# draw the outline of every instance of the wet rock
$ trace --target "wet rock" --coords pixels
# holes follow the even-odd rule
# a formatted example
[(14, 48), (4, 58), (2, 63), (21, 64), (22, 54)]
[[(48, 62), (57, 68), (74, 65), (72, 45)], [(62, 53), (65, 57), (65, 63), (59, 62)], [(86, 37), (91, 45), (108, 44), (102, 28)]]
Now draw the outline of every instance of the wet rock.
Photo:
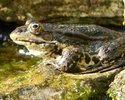
[[(42, 68), (43, 69), (38, 68), (37, 70), (36, 66), (34, 70), (34, 68), (24, 75), (26, 76), (17, 76), (10, 80), (12, 81), (6, 80), (6, 81), (1, 83), (0, 88), (1, 98), (5, 100), (28, 100), (63, 100), (61, 99), (68, 100), (72, 100), (72, 99), (76, 100), (80, 99), (81, 100), (85, 99), (86, 100), (104, 100), (109, 99), (108, 95), (106, 95), (106, 91), (108, 90), (109, 85), (111, 82), (114, 76), (118, 70), (116, 70), (104, 73), (96, 73), (83, 75), (77, 74), (70, 74), (66, 73), (60, 74), (53, 74), (52, 75), (53, 71), (49, 71), (43, 72), (46, 70)], [(23, 77), (25, 77), (26, 78), (22, 80)], [(2, 84), (4, 84), (4, 87), (2, 87)]]
[(108, 91), (109, 96), (113, 99), (111, 100), (124, 100), (125, 98), (125, 70), (122, 71), (118, 74), (115, 76), (114, 80), (110, 85), (110, 87)]
[[(32, 85), (34, 86), (26, 86), (22, 87), (15, 91), (14, 90), (14, 94), (15, 94), (19, 95), (16, 97), (15, 95), (15, 99), (23, 100), (21, 99), (25, 100), (23, 99), (30, 100), (59, 100), (60, 98), (60, 96), (61, 92), (59, 91), (53, 90), (55, 89), (45, 88), (41, 88), (38, 86)], [(14, 98), (12, 95), (7, 99), (12, 98), (13, 99)]]
[[(104, 23), (104, 19), (107, 23), (114, 24), (122, 24), (122, 20), (124, 19), (120, 18), (123, 16), (123, 4), (122, 0), (62, 0), (64, 1), (56, 0), (17, 0), (6, 0), (8, 1), (1, 0), (0, 3), (0, 19), (8, 21), (23, 21), (25, 20), (28, 13), (32, 14), (35, 17), (40, 20), (45, 21), (47, 22), (48, 20), (53, 22), (62, 20), (70, 22), (68, 21), (70, 21), (74, 23), (82, 22), (93, 23), (97, 23), (102, 24)], [(84, 19), (87, 17), (90, 17), (94, 20)], [(83, 20), (80, 19), (82, 19), (83, 17)], [(114, 19), (109, 19), (112, 18)], [(102, 20), (103, 18), (103, 22)], [(108, 22), (107, 20), (108, 18)]]
[(124, 6), (124, 13), (123, 14), (124, 18), (123, 25), (125, 25), (125, 0), (123, 0)]

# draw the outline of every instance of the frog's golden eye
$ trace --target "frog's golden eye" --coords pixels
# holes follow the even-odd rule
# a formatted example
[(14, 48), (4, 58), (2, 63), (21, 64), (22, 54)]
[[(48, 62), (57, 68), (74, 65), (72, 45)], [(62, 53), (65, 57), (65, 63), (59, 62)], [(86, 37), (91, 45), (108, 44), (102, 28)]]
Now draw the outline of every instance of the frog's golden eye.
[(51, 33), (47, 32), (43, 32), (42, 34), (42, 38), (47, 41), (52, 41), (53, 37)]
[(43, 31), (43, 28), (41, 24), (39, 23), (32, 23), (28, 26), (28, 30), (32, 33), (37, 35)]

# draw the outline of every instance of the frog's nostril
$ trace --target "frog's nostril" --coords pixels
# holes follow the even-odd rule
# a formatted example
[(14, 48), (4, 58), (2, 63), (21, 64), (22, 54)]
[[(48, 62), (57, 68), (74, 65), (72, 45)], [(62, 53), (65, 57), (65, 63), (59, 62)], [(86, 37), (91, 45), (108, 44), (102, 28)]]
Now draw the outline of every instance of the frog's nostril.
[(23, 29), (18, 29), (19, 34), (20, 33), (23, 32)]
[(23, 33), (21, 32), (25, 33), (27, 30), (27, 28), (18, 28), (17, 33)]

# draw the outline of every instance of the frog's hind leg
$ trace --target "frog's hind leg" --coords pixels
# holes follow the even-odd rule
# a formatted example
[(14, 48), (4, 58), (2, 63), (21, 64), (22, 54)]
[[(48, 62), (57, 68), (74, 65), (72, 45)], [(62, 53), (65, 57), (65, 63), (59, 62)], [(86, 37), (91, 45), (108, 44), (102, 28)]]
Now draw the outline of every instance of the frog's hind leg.
[(115, 62), (113, 65), (109, 66), (103, 66), (103, 65), (99, 67), (92, 69), (86, 70), (80, 73), (82, 74), (86, 74), (98, 72), (102, 73), (105, 72), (110, 71), (117, 68), (121, 67), (125, 65), (125, 58), (123, 59), (121, 59)]
[(122, 67), (125, 65), (125, 58), (124, 60), (120, 60), (118, 61), (113, 65), (107, 68), (100, 70), (101, 73), (112, 70), (117, 68)]

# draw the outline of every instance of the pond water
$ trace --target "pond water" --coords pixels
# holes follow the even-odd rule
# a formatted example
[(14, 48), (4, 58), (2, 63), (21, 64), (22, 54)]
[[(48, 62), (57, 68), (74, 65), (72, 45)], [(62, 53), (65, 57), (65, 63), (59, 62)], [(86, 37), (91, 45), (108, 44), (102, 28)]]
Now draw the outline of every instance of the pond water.
[(6, 43), (0, 47), (0, 80), (3, 79), (4, 79), (9, 76), (16, 75), (24, 72), (28, 69), (33, 65), (34, 65), (36, 61), (35, 56), (34, 58), (30, 56), (28, 56), (22, 55), (18, 53), (18, 46), (15, 46), (13, 43), (9, 44), (11, 43)]

